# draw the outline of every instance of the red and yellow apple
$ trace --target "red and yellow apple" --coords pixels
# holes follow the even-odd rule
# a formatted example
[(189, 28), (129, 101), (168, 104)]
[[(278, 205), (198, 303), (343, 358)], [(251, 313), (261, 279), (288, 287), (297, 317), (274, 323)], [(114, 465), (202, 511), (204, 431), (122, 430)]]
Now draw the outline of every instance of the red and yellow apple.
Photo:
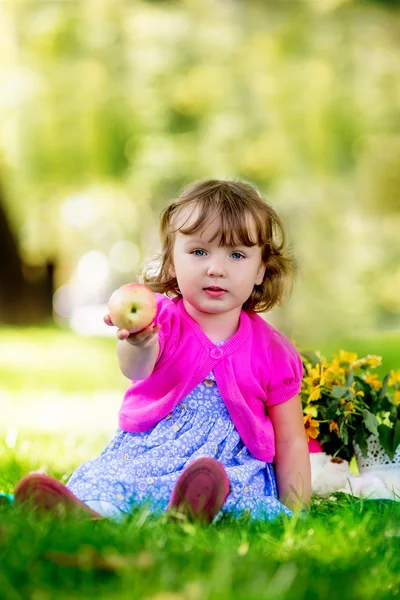
[(109, 300), (108, 305), (109, 313), (112, 323), (120, 329), (126, 329), (133, 333), (140, 331), (152, 323), (157, 311), (156, 296), (149, 288), (139, 283), (130, 283), (122, 286), (113, 292)]

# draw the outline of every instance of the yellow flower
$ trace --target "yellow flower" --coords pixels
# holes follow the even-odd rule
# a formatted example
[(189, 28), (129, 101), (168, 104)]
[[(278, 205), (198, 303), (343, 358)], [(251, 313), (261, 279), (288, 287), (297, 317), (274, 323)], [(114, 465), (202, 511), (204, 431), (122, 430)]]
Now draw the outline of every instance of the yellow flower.
[(400, 370), (394, 371), (395, 370), (391, 370), (390, 373), (390, 377), (388, 383), (391, 387), (392, 386), (396, 383), (400, 383)]
[(375, 368), (381, 365), (382, 363), (382, 357), (375, 355), (367, 355), (366, 360), (367, 358), (367, 363), (371, 368)]
[(307, 402), (311, 402), (319, 399), (321, 395), (321, 388), (322, 387), (318, 386), (317, 387), (313, 389), (308, 398)]
[(303, 381), (311, 388), (321, 385), (323, 385), (324, 381), (323, 373), (324, 371), (324, 366), (322, 363), (318, 363), (315, 367), (308, 366), (307, 371), (308, 376), (303, 378)]
[(345, 407), (344, 407), (346, 412), (353, 412), (355, 407), (354, 406), (353, 402), (350, 401), (346, 403)]
[(319, 399), (321, 395), (321, 389), (325, 383), (324, 373), (326, 365), (323, 363), (319, 363), (314, 367), (308, 364), (306, 370), (307, 376), (303, 378), (303, 391), (309, 395), (307, 401), (307, 402), (311, 402)]
[(397, 390), (395, 393), (393, 401), (393, 403), (396, 407), (397, 406), (400, 404), (400, 390)]
[(332, 419), (329, 425), (329, 431), (332, 432), (336, 432), (334, 433), (339, 434), (339, 428), (337, 422), (333, 420)]
[(366, 357), (359, 359), (353, 363), (353, 369), (355, 369), (361, 367), (365, 365), (369, 366), (371, 368), (375, 368), (381, 365), (382, 363), (382, 357), (375, 355), (367, 355)]
[(311, 439), (315, 439), (318, 437), (319, 433), (319, 422), (313, 419), (311, 415), (307, 415), (303, 417), (303, 418), (305, 430), (306, 431), (307, 441)]
[(332, 363), (327, 365), (324, 374), (327, 382), (333, 385), (339, 385), (345, 383), (345, 368), (341, 367), (339, 362), (337, 359), (333, 359)]
[(353, 393), (354, 397), (360, 396), (364, 396), (364, 392), (360, 390), (356, 392), (355, 387), (356, 382), (353, 382), (353, 383), (349, 389), (352, 393)]
[(357, 353), (351, 352), (347, 352), (342, 349), (341, 349), (338, 356), (336, 355), (338, 360), (340, 364), (347, 364), (351, 366), (357, 361), (358, 357)]
[(381, 389), (382, 385), (382, 383), (379, 379), (377, 374), (370, 374), (363, 380), (373, 388), (377, 390)]

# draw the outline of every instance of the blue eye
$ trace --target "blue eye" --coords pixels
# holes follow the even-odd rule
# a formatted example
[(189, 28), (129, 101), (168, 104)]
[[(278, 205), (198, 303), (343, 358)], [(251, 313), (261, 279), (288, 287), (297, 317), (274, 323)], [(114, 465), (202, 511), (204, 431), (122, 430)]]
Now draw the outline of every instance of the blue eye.
[(235, 260), (240, 260), (241, 258), (245, 258), (244, 255), (238, 252), (235, 252), (231, 254), (232, 258), (233, 256)]
[[(196, 256), (203, 256), (205, 255), (205, 251), (200, 249), (199, 249), (192, 251), (192, 254)], [(198, 253), (202, 253), (203, 254), (198, 254)]]

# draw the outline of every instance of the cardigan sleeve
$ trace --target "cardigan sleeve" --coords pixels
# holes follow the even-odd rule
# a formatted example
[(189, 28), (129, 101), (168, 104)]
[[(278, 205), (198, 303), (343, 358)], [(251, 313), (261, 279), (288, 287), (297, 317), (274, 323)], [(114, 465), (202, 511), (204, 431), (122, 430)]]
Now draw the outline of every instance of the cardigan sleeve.
[(284, 402), (288, 400), (300, 392), (301, 388), (303, 372), (303, 367), (301, 357), (294, 346), (287, 337), (277, 330), (274, 329), (270, 344), (270, 378), (267, 395), (267, 405), (273, 405)]
[(157, 312), (155, 322), (161, 326), (158, 333), (159, 345), (159, 352), (156, 363), (155, 370), (163, 364), (173, 355), (179, 342), (180, 332), (180, 316), (177, 309), (176, 304), (173, 300), (167, 297), (162, 294), (156, 293), (157, 307)]

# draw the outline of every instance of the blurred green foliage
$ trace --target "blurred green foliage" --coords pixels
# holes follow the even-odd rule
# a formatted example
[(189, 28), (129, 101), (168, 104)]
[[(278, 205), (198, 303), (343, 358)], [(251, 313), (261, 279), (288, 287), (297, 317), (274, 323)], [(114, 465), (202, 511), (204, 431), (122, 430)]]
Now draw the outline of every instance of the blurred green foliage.
[[(1, 133), (0, 140), (1, 174), (6, 187), (7, 208), (18, 235), (23, 259), (31, 265), (56, 256), (58, 286), (70, 279), (81, 255), (95, 248), (107, 256), (117, 240), (132, 239), (139, 249), (137, 263), (130, 273), (112, 272), (113, 285), (137, 278), (143, 261), (158, 249), (158, 213), (186, 182), (205, 177), (243, 178), (256, 184), (285, 218), (301, 267), (301, 279), (290, 303), (270, 316), (274, 323), (301, 340), (338, 335), (356, 335), (363, 330), (400, 327), (400, 247), (397, 240), (400, 227), (400, 52), (398, 3), (343, 0), (298, 0), (294, 2), (224, 2), (197, 0), (154, 2), (119, 0), (90, 0), (78, 2), (42, 2), (23, 0), (3, 4), (0, 20)], [(73, 209), (79, 218), (68, 218)]]
[(116, 340), (108, 338), (97, 338), (95, 342), (91, 338), (78, 336), (72, 332), (49, 326), (47, 327), (3, 327), (0, 334), (0, 389), (6, 389), (13, 393), (26, 391), (36, 395), (49, 391), (60, 391), (66, 394), (100, 392), (109, 393), (118, 389), (122, 393), (131, 383), (119, 371), (116, 353)]

